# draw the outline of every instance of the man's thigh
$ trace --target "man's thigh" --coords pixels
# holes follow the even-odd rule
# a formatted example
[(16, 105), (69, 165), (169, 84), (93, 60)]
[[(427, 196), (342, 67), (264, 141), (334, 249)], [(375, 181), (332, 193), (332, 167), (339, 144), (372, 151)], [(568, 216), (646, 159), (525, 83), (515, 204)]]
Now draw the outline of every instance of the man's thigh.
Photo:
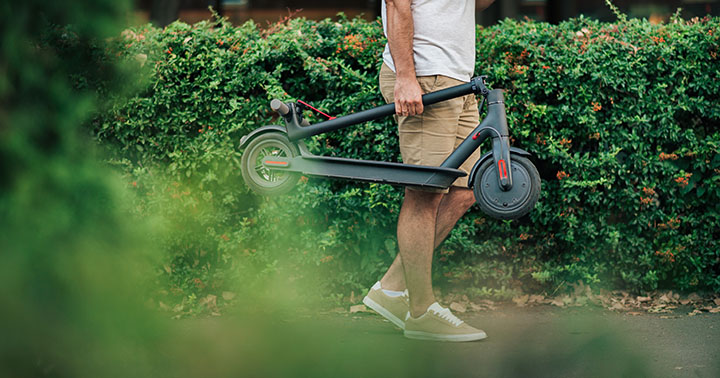
[[(422, 114), (414, 116), (396, 117), (398, 122), (399, 140), (402, 161), (407, 164), (431, 166), (440, 166), (444, 160), (448, 157), (464, 138), (468, 136), (477, 125), (478, 119), (477, 102), (473, 94), (427, 106)], [(418, 77), (418, 82), (424, 94), (463, 84), (462, 81), (440, 75)], [(380, 89), (387, 103), (394, 102), (395, 73), (383, 63), (380, 73)], [(479, 156), (479, 150), (460, 168), (468, 173)], [(457, 180), (453, 185), (467, 187), (467, 177)]]

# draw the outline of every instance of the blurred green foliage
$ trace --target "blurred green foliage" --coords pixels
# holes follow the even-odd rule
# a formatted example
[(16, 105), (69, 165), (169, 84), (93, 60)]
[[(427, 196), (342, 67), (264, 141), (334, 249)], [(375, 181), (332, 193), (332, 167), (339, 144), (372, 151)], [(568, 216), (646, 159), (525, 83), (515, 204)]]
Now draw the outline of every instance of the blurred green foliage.
[[(579, 18), (556, 25), (508, 20), (489, 28), (478, 27), (477, 74), (489, 74), (492, 86), (506, 89), (513, 144), (533, 153), (544, 180), (541, 202), (527, 218), (510, 222), (492, 221), (475, 209), (463, 218), (436, 255), (436, 282), (459, 285), (480, 296), (510, 296), (520, 290), (553, 292), (565, 283), (580, 281), (610, 288), (626, 288), (639, 291), (670, 287), (685, 290), (720, 290), (720, 249), (718, 245), (720, 158), (717, 152), (720, 143), (718, 94), (720, 19), (710, 18), (657, 25), (635, 18), (612, 24)], [(90, 130), (114, 155), (114, 162), (126, 172), (128, 185), (139, 194), (138, 214), (166, 212), (181, 225), (165, 243), (169, 256), (162, 273), (170, 282), (170, 296), (188, 305), (208, 295), (218, 295), (230, 277), (243, 278), (250, 287), (259, 275), (280, 274), (334, 293), (361, 292), (381, 275), (396, 253), (395, 225), (402, 189), (386, 186), (304, 179), (293, 195), (279, 198), (257, 198), (239, 180), (239, 137), (262, 125), (281, 123), (267, 105), (271, 98), (302, 99), (336, 116), (383, 104), (376, 80), (383, 40), (380, 23), (340, 17), (339, 21), (282, 20), (263, 29), (251, 22), (235, 27), (220, 19), (191, 25), (177, 22), (163, 29), (146, 26), (130, 29), (114, 40), (108, 54), (133, 63), (149, 82), (137, 96), (116, 105), (93, 120)], [(399, 159), (395, 126), (390, 117), (314, 138), (307, 143), (315, 153), (392, 162)]]
[[(122, 67), (109, 63), (94, 70), (89, 68), (90, 41), (117, 35), (121, 30), (118, 19), (129, 11), (129, 2), (116, 0), (57, 2), (31, 0), (20, 2), (3, 2), (0, 7), (0, 309), (0, 377), (43, 376), (66, 377), (133, 375), (147, 370), (148, 364), (142, 361), (118, 371), (127, 348), (142, 340), (151, 342), (155, 329), (153, 316), (145, 316), (143, 303), (149, 292), (145, 284), (152, 278), (153, 249), (144, 235), (128, 216), (128, 197), (117, 174), (112, 174), (95, 156), (92, 139), (82, 127), (97, 110), (97, 91), (92, 88), (73, 88), (71, 75), (82, 73), (83, 80), (102, 84), (108, 90), (124, 93), (126, 86)], [(52, 29), (65, 24), (74, 25), (65, 31), (74, 35), (74, 45), (61, 47), (81, 52), (77, 55), (65, 54), (47, 44)], [(108, 365), (115, 372), (107, 375)]]

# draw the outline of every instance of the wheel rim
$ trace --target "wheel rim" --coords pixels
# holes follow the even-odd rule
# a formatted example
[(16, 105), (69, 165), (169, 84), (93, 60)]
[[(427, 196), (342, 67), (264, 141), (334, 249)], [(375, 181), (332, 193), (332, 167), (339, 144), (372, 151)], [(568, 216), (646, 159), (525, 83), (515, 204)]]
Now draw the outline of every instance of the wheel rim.
[(482, 185), (481, 195), (484, 201), (490, 208), (499, 213), (506, 214), (511, 214), (524, 210), (524, 206), (526, 206), (532, 190), (532, 180), (529, 172), (520, 162), (512, 161), (512, 172), (513, 186), (510, 191), (503, 191), (500, 187), (497, 172), (494, 166), (491, 166), (483, 172), (480, 184)]
[(249, 151), (249, 156), (247, 166), (248, 173), (253, 182), (260, 186), (267, 188), (274, 188), (280, 186), (290, 179), (290, 173), (269, 169), (262, 164), (263, 160), (267, 157), (283, 157), (290, 158), (294, 155), (288, 146), (280, 141), (270, 140), (265, 140), (252, 147), (251, 151)]

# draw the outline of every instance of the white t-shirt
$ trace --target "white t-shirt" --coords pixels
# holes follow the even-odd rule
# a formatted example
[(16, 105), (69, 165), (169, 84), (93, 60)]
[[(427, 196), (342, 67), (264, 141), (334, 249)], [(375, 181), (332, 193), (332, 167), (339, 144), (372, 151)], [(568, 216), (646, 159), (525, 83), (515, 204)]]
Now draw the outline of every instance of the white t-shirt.
[[(442, 75), (468, 82), (474, 73), (475, 57), (475, 0), (413, 0), (411, 5), (414, 27), (414, 34), (413, 47), (416, 76)], [(395, 67), (388, 44), (383, 53), (383, 61), (395, 72)], [(385, 0), (382, 0), (382, 17), (384, 32), (387, 37), (387, 14)]]

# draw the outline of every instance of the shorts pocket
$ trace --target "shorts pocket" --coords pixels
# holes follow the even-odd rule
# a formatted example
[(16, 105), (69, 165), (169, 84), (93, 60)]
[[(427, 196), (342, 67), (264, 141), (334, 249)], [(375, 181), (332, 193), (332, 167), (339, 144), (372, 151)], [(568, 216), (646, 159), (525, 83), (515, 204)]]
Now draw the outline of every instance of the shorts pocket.
[(424, 95), (425, 94), (435, 91), (437, 87), (438, 83), (439, 75), (434, 75), (432, 76), (425, 76), (417, 77), (421, 89)]

